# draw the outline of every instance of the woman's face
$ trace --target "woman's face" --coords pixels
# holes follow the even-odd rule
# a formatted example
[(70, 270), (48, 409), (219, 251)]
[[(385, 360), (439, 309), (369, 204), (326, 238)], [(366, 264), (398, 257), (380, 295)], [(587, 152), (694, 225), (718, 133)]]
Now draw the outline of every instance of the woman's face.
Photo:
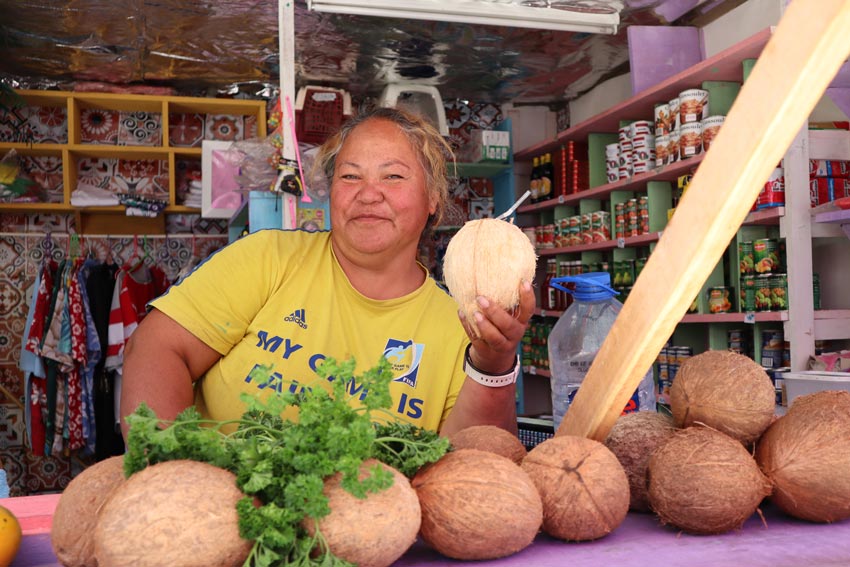
[(348, 136), (336, 159), (334, 176), (331, 182), (330, 211), (335, 242), (346, 256), (378, 254), (384, 252), (394, 253), (415, 251), (429, 215), (436, 211), (435, 199), (429, 196), (425, 172), (420, 164), (417, 153), (399, 128), (392, 122), (382, 119), (370, 119), (356, 127)]

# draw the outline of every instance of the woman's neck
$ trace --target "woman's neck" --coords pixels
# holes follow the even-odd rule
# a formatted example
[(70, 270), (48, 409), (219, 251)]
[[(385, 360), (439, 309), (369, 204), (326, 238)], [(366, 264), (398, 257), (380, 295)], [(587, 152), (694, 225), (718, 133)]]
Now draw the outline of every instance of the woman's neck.
[(380, 300), (394, 299), (410, 294), (423, 285), (427, 273), (415, 258), (396, 258), (390, 261), (380, 260), (373, 258), (349, 258), (334, 245), (333, 249), (336, 259), (351, 284), (359, 293), (371, 299)]

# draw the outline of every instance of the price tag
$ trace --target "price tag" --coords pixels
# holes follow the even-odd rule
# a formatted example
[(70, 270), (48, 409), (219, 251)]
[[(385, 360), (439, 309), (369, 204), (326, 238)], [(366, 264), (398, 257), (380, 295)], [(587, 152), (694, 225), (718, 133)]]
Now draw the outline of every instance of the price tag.
[(564, 195), (559, 195), (557, 200), (559, 204), (563, 204), (565, 202), (565, 198)]
[(658, 233), (657, 234), (659, 239), (661, 239), (663, 232), (664, 231), (658, 231)]
[(547, 316), (546, 310), (545, 309), (541, 309), (540, 312), (540, 316), (545, 317)]
[(623, 237), (618, 237), (616, 241), (617, 247), (621, 249), (625, 248), (625, 238)]
[(531, 366), (528, 368), (529, 374), (536, 375), (537, 373), (536, 368), (535, 366)]
[(751, 324), (755, 324), (756, 322), (755, 312), (746, 312), (745, 315), (744, 319), (744, 323)]

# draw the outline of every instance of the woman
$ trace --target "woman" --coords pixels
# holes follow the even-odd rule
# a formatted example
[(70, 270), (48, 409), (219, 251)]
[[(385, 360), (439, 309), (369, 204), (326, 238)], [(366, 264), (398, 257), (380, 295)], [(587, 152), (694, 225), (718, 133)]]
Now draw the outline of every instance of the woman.
[[(204, 415), (217, 420), (238, 418), (243, 411), (239, 393), (300, 387), (316, 381), (315, 367), (326, 357), (357, 360), (357, 374), (373, 366), (382, 354), (391, 362), (395, 376), (391, 386), (393, 417), (448, 435), (470, 425), (493, 424), (515, 432), (515, 387), (516, 351), (535, 303), (530, 282), (522, 284), (520, 305), (514, 315), (480, 297), (476, 320), (481, 336), (475, 338), (465, 321), (459, 321), (457, 305), (433, 280), (416, 258), (419, 240), (427, 225), (438, 221), (447, 197), (446, 156), (450, 151), (440, 134), (424, 120), (400, 110), (379, 108), (350, 120), (321, 147), (316, 164), (330, 179), (331, 232), (263, 230), (247, 236), (212, 255), (189, 276), (150, 304), (153, 308), (134, 333), (125, 351), (121, 406), (122, 418), (144, 401), (166, 421), (194, 402)], [(272, 368), (271, 380), (257, 384), (250, 371), (261, 365)], [(352, 383), (349, 393), (367, 395)]]

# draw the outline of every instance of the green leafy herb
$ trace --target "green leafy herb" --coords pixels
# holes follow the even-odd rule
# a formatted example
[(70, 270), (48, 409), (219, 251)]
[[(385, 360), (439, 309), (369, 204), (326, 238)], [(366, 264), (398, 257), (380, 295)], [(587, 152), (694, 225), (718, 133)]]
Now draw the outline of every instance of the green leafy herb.
[(373, 456), (379, 460), (391, 466), (411, 479), (421, 467), (437, 460), (449, 450), (450, 444), (448, 439), (440, 436), (434, 431), (418, 427), (412, 424), (397, 422), (391, 422), (383, 424), (375, 423), (376, 435)]
[[(191, 459), (209, 463), (234, 472), (239, 488), (247, 495), (237, 504), (241, 537), (255, 541), (245, 567), (296, 566), (342, 567), (350, 564), (331, 554), (319, 529), (311, 536), (303, 524), (306, 518), (317, 520), (330, 513), (327, 497), (323, 494), (324, 480), (335, 473), (342, 473), (341, 487), (360, 499), (389, 487), (393, 481), (391, 473), (376, 465), (363, 479), (359, 478), (360, 465), (368, 458), (374, 457), (410, 476), (423, 465), (438, 459), (448, 450), (449, 442), (430, 431), (404, 424), (373, 425), (372, 411), (390, 408), (392, 401), (388, 390), (392, 375), (388, 361), (382, 357), (377, 366), (354, 378), (355, 359), (340, 362), (328, 358), (318, 369), (319, 377), (330, 384), (330, 392), (322, 384), (270, 396), (265, 400), (243, 394), (246, 410), (239, 420), (224, 422), (204, 420), (194, 408), (187, 409), (165, 427), (150, 408), (143, 404), (128, 418), (129, 432), (124, 467), (128, 476), (150, 465), (167, 460)], [(349, 383), (353, 379), (368, 392), (358, 409), (349, 404)], [(272, 368), (266, 367), (252, 373), (252, 379), (261, 383), (270, 379)], [(298, 421), (285, 420), (280, 415), (292, 405), (298, 409)], [(222, 426), (237, 425), (233, 433), (223, 433)], [(263, 504), (256, 507), (255, 498)]]

